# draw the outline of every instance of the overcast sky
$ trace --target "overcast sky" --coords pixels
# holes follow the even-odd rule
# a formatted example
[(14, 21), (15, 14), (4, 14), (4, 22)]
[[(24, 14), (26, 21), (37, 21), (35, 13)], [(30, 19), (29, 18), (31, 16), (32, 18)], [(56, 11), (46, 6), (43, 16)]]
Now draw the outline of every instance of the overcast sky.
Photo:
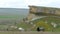
[(28, 5), (33, 5), (40, 6), (44, 6), (55, 7), (59, 7), (60, 9), (60, 0), (0, 0), (0, 8), (28, 8)]

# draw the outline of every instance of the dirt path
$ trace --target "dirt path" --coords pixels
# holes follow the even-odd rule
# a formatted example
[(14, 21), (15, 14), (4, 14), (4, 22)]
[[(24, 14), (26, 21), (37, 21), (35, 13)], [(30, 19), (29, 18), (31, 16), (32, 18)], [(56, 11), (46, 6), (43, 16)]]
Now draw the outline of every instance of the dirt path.
[(25, 32), (15, 31), (0, 31), (0, 34), (60, 34), (59, 32), (37, 32), (33, 31), (32, 33), (32, 31), (28, 32), (29, 31)]

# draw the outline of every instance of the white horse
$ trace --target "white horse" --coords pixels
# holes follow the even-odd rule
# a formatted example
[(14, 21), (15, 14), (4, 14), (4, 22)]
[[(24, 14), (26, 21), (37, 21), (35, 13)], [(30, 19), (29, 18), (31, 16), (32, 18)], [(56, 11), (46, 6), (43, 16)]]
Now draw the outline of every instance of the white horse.
[(57, 26), (57, 24), (52, 22), (51, 25), (53, 25), (54, 28), (58, 27)]
[(24, 29), (20, 27), (17, 29), (20, 31), (24, 31)]

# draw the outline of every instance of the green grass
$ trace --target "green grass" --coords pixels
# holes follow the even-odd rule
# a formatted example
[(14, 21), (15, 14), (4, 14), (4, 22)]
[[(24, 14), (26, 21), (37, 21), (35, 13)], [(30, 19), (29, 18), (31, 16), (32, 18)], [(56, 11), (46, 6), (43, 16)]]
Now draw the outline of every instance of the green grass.
[[(52, 30), (53, 29), (54, 32), (56, 29), (56, 31), (60, 31), (60, 25), (57, 26), (57, 28), (53, 28), (53, 27), (51, 24), (51, 22), (53, 22), (57, 24), (60, 24), (60, 18), (56, 17), (49, 17), (51, 16), (39, 19), (32, 21), (33, 23), (37, 25), (37, 24), (40, 25), (38, 23), (40, 22), (41, 24), (43, 21), (43, 24), (41, 25), (44, 25), (45, 21), (49, 22), (46, 24), (49, 24), (43, 27), (46, 27), (46, 29), (48, 25), (50, 26), (48, 28), (51, 28), (49, 31), (53, 31)], [(27, 30), (28, 29), (33, 27), (33, 25), (24, 23), (20, 23), (16, 25), (19, 27), (21, 27)], [(30, 30), (32, 31), (36, 31), (36, 27), (39, 27), (37, 26), (34, 28)], [(42, 22), (41, 22), (41, 21), (42, 21)]]
[(4, 16), (0, 15), (0, 18), (16, 18), (18, 16)]
[(22, 19), (26, 17), (25, 15), (0, 15), (0, 18), (4, 19), (5, 18), (17, 18), (15, 19), (19, 18)]
[(30, 29), (32, 26), (32, 25), (24, 23), (25, 22), (21, 22), (16, 25), (19, 27), (21, 27), (25, 29), (26, 30)]
[[(46, 26), (50, 25), (51, 26), (50, 29), (52, 27), (53, 28), (53, 32), (54, 31), (60, 31), (60, 24), (59, 26), (60, 22), (60, 18), (56, 17), (48, 16), (50, 17), (47, 17), (35, 20), (32, 22), (35, 24), (40, 22), (41, 23), (41, 21), (45, 23), (47, 20), (47, 22), (48, 25)], [(51, 22), (53, 22), (57, 24), (58, 26), (55, 28), (54, 29), (53, 26), (51, 24)], [(42, 26), (43, 25), (45, 24), (42, 24)], [(44, 27), (45, 26), (43, 26), (43, 27)]]
[[(51, 26), (53, 28), (51, 24), (49, 23), (53, 22), (59, 24), (60, 24), (60, 18), (56, 17), (52, 17), (51, 16), (47, 17), (39, 19), (32, 21), (34, 24), (40, 23), (39, 22), (41, 23), (42, 20), (45, 24), (45, 21), (49, 22), (48, 23), (47, 27), (48, 25)], [(33, 25), (24, 23), (25, 22), (21, 22), (16, 24), (17, 27), (21, 27), (25, 29), (26, 30), (30, 29), (32, 31), (36, 31), (36, 28), (33, 28), (32, 30)], [(0, 19), (3, 19), (12, 18), (16, 19), (20, 18), (21, 19), (25, 17), (23, 15), (21, 16), (16, 15), (12, 16), (11, 15), (7, 16), (0, 15)], [(52, 31), (60, 31), (60, 25), (58, 25), (57, 28), (56, 28)], [(0, 24), (0, 28), (4, 28), (7, 26), (1, 25)], [(38, 27), (37, 25), (36, 27)], [(40, 24), (38, 24), (38, 25), (39, 25)], [(2, 26), (3, 27), (1, 27), (1, 26)], [(48, 26), (48, 28), (49, 28), (49, 27)]]
[[(21, 15), (0, 15), (0, 29), (6, 29), (10, 26), (7, 25), (15, 25), (16, 21), (19, 20), (23, 19), (24, 17), (24, 15), (19, 16)], [(19, 22), (18, 21), (18, 23), (19, 23)]]

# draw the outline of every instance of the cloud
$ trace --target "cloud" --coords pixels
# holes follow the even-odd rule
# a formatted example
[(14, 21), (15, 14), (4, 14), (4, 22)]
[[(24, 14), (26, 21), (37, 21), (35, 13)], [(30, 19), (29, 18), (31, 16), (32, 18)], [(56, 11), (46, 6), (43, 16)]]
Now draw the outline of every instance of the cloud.
[(60, 0), (35, 0), (29, 1), (31, 0), (26, 0), (26, 2), (29, 6), (30, 5), (42, 6), (54, 7), (56, 7), (60, 8)]
[(51, 2), (45, 6), (48, 6), (60, 8), (60, 0), (56, 0), (52, 2)]
[(25, 4), (24, 0), (0, 0), (0, 9), (1, 7), (4, 8), (4, 7), (7, 8), (26, 8), (25, 5)]
[(53, 6), (58, 7), (60, 6), (59, 2), (60, 4), (60, 0), (0, 0), (0, 7), (1, 7), (5, 8), (3, 7), (8, 8), (28, 8), (28, 5), (32, 5), (41, 6), (48, 6), (55, 7)]
[(29, 5), (45, 5), (49, 4), (53, 2), (56, 2), (58, 0), (26, 0), (26, 3)]

